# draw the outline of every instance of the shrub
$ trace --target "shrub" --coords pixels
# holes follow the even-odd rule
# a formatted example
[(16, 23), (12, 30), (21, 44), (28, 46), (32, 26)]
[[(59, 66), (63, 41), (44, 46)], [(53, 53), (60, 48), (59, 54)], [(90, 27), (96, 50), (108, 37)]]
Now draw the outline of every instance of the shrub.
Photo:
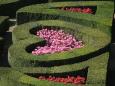
[[(8, 59), (11, 66), (17, 70), (22, 72), (25, 73), (31, 73), (36, 74), (34, 73), (45, 74), (55, 74), (60, 73), (62, 74), (68, 72), (76, 71), (80, 70), (84, 68), (88, 68), (88, 73), (87, 78), (86, 85), (92, 85), (96, 84), (105, 85), (108, 59), (109, 55), (108, 50), (109, 44), (111, 40), (111, 27), (113, 8), (113, 3), (108, 1), (97, 1), (99, 2), (93, 1), (94, 2), (89, 1), (91, 2), (76, 2), (78, 3), (72, 2), (68, 2), (64, 3), (64, 2), (53, 3), (29, 6), (21, 9), (17, 12), (17, 18), (18, 24), (22, 24), (17, 26), (13, 32), (13, 44), (9, 49), (9, 57)], [(31, 45), (33, 50), (34, 49), (36, 44), (39, 44), (44, 42), (44, 40), (40, 38), (37, 38), (33, 33), (33, 32), (42, 27), (54, 27), (58, 29), (60, 28), (67, 32), (74, 34), (74, 36), (84, 41), (85, 45), (84, 47), (80, 49), (76, 49), (69, 51), (59, 52), (61, 53), (47, 54), (38, 56), (34, 56), (30, 53), (31, 49)], [(66, 6), (96, 6), (97, 8), (95, 15), (91, 14), (86, 14), (70, 12), (64, 11), (65, 10), (55, 9), (58, 7), (64, 7)], [(23, 74), (23, 76), (20, 81), (26, 83), (34, 84), (38, 85), (38, 82), (40, 86), (44, 85), (48, 86), (50, 85), (54, 86), (55, 85), (59, 86), (61, 85), (63, 86), (63, 84), (50, 82), (45, 81), (36, 81), (36, 79), (28, 76), (26, 78)], [(30, 21), (34, 21), (33, 22), (27, 23), (25, 23)], [(38, 8), (40, 9), (35, 9)]]
[[(113, 12), (113, 3), (108, 1), (91, 1), (85, 2), (87, 1), (82, 2), (78, 1), (80, 2), (62, 2), (52, 3), (37, 5), (28, 6), (20, 9), (20, 10), (17, 11), (17, 24), (22, 24), (26, 22), (40, 20), (52, 19), (55, 20), (57, 19), (71, 22), (75, 22), (80, 24), (92, 27), (95, 27), (107, 25), (111, 26), (112, 20), (111, 21), (112, 15), (109, 14)], [(91, 14), (74, 13), (72, 12), (65, 11), (58, 9), (55, 8), (58, 7), (70, 7), (72, 6), (96, 6), (97, 8), (95, 15)], [(37, 8), (39, 9), (36, 9)]]

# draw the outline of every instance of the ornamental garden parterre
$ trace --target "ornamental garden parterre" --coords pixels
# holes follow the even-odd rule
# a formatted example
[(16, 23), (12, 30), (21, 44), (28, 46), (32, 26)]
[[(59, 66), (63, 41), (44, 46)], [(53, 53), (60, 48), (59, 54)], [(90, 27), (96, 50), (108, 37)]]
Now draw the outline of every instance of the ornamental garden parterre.
[[(8, 10), (6, 10), (2, 13), (0, 13), (0, 70), (0, 86), (105, 86), (106, 82), (107, 68), (109, 56), (109, 46), (111, 42), (111, 30), (114, 8), (113, 1), (77, 1), (65, 0), (61, 1), (56, 0), (42, 1), (33, 0), (32, 2), (29, 0), (0, 0), (0, 12), (4, 9), (9, 8), (12, 12), (10, 16)], [(12, 26), (12, 21), (8, 20), (15, 17), (16, 21), (15, 27), (10, 33), (8, 28)], [(7, 38), (9, 33), (11, 34), (10, 40)], [(16, 7), (11, 9), (11, 6)], [(6, 67), (5, 63), (9, 64)], [(7, 45), (9, 47), (6, 49)]]

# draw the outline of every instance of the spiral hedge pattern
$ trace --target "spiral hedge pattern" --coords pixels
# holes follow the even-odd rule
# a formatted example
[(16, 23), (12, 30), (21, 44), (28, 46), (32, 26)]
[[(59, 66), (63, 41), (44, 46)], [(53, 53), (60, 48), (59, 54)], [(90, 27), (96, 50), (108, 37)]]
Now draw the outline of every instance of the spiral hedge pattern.
[[(5, 82), (3, 81), (11, 82), (11, 84), (15, 86), (18, 82), (20, 86), (45, 86), (55, 86), (53, 85), (60, 86), (65, 86), (65, 84), (55, 82), (51, 82), (44, 80), (39, 80), (33, 77), (26, 75), (27, 74), (60, 74), (69, 73), (73, 71), (75, 71), (76, 72), (85, 68), (88, 68), (87, 79), (85, 86), (99, 86), (97, 85), (105, 86), (106, 82), (106, 77), (108, 58), (109, 56), (108, 47), (111, 41), (111, 34), (112, 18), (113, 8), (114, 6), (112, 1), (79, 1), (75, 2), (59, 2), (42, 4), (38, 4), (29, 6), (22, 8), (17, 11), (17, 26), (14, 30), (12, 34), (12, 38), (13, 44), (10, 46), (8, 56), (8, 61), (12, 68), (1, 68), (0, 74), (1, 78), (1, 83)], [(46, 40), (39, 38), (34, 35), (34, 32), (40, 29), (42, 27), (51, 27), (60, 28), (67, 32), (74, 34), (74, 36), (84, 41), (85, 45), (83, 48), (71, 50), (72, 51), (65, 51), (58, 53), (41, 55), (39, 56), (35, 56), (28, 52), (29, 47), (38, 44), (42, 43)], [(78, 7), (80, 6), (94, 6), (96, 11), (95, 14), (87, 14), (71, 12), (58, 9), (58, 8), (63, 7)], [(67, 84), (67, 86), (71, 86), (74, 84)]]

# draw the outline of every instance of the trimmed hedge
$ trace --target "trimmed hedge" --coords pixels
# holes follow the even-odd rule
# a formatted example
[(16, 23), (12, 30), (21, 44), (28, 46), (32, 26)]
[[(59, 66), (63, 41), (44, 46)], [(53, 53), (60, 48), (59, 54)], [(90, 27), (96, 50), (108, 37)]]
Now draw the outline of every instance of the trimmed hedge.
[(1, 68), (0, 71), (0, 79), (1, 77), (0, 83), (1, 85), (5, 85), (8, 86), (6, 85), (7, 83), (6, 84), (1, 81), (6, 80), (3, 82), (7, 82), (5, 81), (9, 82), (9, 86), (12, 86), (10, 85), (15, 86), (16, 86), (17, 83), (18, 85), (19, 86), (44, 86), (42, 85), (49, 86), (55, 86), (53, 85), (58, 86), (74, 86), (71, 84), (64, 84), (60, 83), (52, 82), (45, 80), (40, 80), (26, 75), (20, 72), (15, 70), (16, 69), (5, 68)]
[[(104, 47), (110, 43), (110, 33), (109, 28), (105, 28), (102, 30), (99, 28), (95, 29), (87, 27), (84, 27), (80, 25), (72, 23), (62, 21), (54, 20), (51, 20), (47, 21), (41, 21), (25, 24), (21, 25), (16, 28), (15, 27), (14, 34), (14, 42), (13, 46), (10, 47), (10, 52), (11, 58), (9, 58), (10, 63), (12, 63), (13, 60), (16, 67), (17, 66), (24, 66), (33, 65), (33, 62), (31, 65), (31, 61), (34, 61), (39, 64), (39, 61), (48, 61), (63, 60), (80, 56), (87, 54), (89, 54), (100, 49)], [(48, 54), (37, 56), (32, 55), (26, 51), (26, 47), (32, 44), (37, 43), (41, 41), (43, 41), (43, 39), (38, 38), (30, 33), (29, 31), (33, 28), (35, 28), (35, 26), (47, 26), (62, 27), (62, 29), (65, 28), (64, 30), (70, 32), (70, 31), (74, 32), (73, 34), (78, 38), (79, 38), (84, 41), (85, 45), (85, 47), (80, 49), (74, 49), (70, 51), (67, 51), (59, 53), (52, 54)], [(16, 61), (18, 62), (15, 62)]]
[[(17, 11), (17, 24), (22, 24), (26, 22), (40, 20), (53, 19), (57, 19), (71, 22), (75, 22), (80, 24), (92, 27), (96, 27), (100, 26), (107, 25), (111, 26), (112, 22), (111, 17), (112, 19), (112, 15), (109, 15), (113, 13), (113, 2), (107, 1), (85, 1), (81, 2), (79, 1), (77, 2), (60, 2), (52, 3), (37, 5), (29, 6), (22, 8), (21, 9)], [(91, 14), (86, 14), (71, 12), (65, 11), (58, 9), (54, 9), (57, 7), (65, 7), (67, 6), (71, 6), (69, 7), (74, 6), (96, 6), (97, 8), (96, 13), (95, 15)]]
[[(9, 62), (10, 64), (13, 68), (18, 67), (17, 71), (18, 70), (22, 71), (20, 72), (29, 73), (61, 73), (74, 71), (83, 69), (84, 68), (89, 67), (88, 71), (87, 84), (97, 84), (95, 83), (105, 84), (106, 75), (106, 71), (108, 59), (108, 53), (107, 53), (100, 55), (102, 53), (106, 52), (105, 48), (110, 42), (110, 28), (95, 28), (85, 27), (78, 24), (71, 23), (57, 20), (45, 20), (47, 21), (30, 22), (32, 23), (23, 24), (19, 26), (16, 28), (15, 29), (13, 33), (13, 42), (14, 44), (10, 47), (9, 52)], [(67, 30), (75, 30), (73, 31), (74, 33), (77, 29), (78, 33), (76, 34), (79, 38), (82, 34), (83, 37), (81, 37), (85, 43), (85, 47), (78, 50), (78, 49), (71, 51), (58, 53), (52, 54), (48, 54), (40, 56), (34, 56), (26, 51), (26, 47), (43, 39), (40, 39), (29, 33), (32, 28), (38, 27), (41, 26), (45, 26), (62, 27), (62, 29)], [(49, 62), (50, 64), (50, 61), (54, 61), (54, 66), (50, 65), (52, 67), (47, 67), (47, 66), (46, 63)], [(61, 64), (55, 65), (55, 60), (56, 61)], [(97, 75), (95, 79), (92, 75), (96, 75), (95, 74)], [(103, 49), (104, 47), (104, 51), (100, 51), (102, 47)], [(43, 64), (41, 65), (40, 62), (42, 62), (43, 60)], [(69, 60), (72, 62), (67, 62), (67, 60)], [(38, 67), (40, 66), (46, 66), (46, 67)], [(96, 35), (96, 31), (97, 33), (99, 35)], [(23, 68), (18, 68), (20, 67), (25, 67)], [(41, 82), (44, 86), (45, 82), (44, 84)]]
[[(108, 53), (104, 54), (103, 54), (93, 59), (91, 59), (88, 61), (84, 62), (80, 64), (81, 63), (77, 63), (72, 65), (67, 65), (58, 67), (54, 67), (42, 68), (43, 67), (39, 68), (41, 67), (30, 68), (26, 68), (22, 67), (18, 68), (14, 68), (13, 70), (9, 70), (11, 71), (1, 68), (0, 72), (0, 76), (3, 77), (16, 81), (17, 81), (28, 84), (28, 85), (31, 84), (35, 85), (36, 86), (40, 86), (38, 85), (43, 86), (43, 85), (48, 86), (55, 86), (53, 85), (60, 86), (65, 86), (64, 84), (58, 83), (50, 82), (43, 80), (39, 80), (28, 76), (21, 73), (21, 72), (26, 73), (40, 73), (40, 75), (42, 71), (43, 74), (47, 73), (51, 73), (49, 74), (56, 73), (61, 73), (65, 72), (65, 70), (69, 72), (70, 71), (72, 70), (73, 71), (78, 69), (79, 67), (84, 65), (84, 66), (88, 64), (89, 62), (88, 76), (86, 86), (89, 86), (93, 84), (93, 85), (97, 86), (97, 84), (105, 86), (106, 74), (107, 62), (108, 58), (106, 57), (108, 57)], [(72, 86), (71, 84), (67, 84), (66, 86)], [(13, 71), (16, 70), (20, 71), (20, 73), (18, 72)], [(93, 76), (96, 74), (96, 77)]]
[[(9, 57), (8, 59), (11, 66), (17, 70), (21, 72), (23, 72), (19, 74), (16, 72), (16, 78), (18, 78), (18, 81), (25, 83), (31, 84), (36, 86), (40, 85), (41, 86), (45, 85), (46, 86), (55, 86), (53, 85), (59, 86), (63, 86), (64, 84), (52, 82), (38, 80), (34, 78), (27, 76), (24, 75), (22, 73), (28, 73), (49, 74), (54, 74), (58, 73), (62, 74), (66, 72), (70, 72), (80, 70), (88, 67), (88, 72), (87, 77), (86, 86), (91, 86), (96, 84), (105, 86), (106, 82), (106, 76), (108, 59), (109, 55), (108, 50), (109, 44), (111, 40), (111, 27), (113, 8), (113, 3), (111, 2), (104, 2), (106, 1), (99, 2), (95, 2), (97, 1), (91, 2), (92, 1), (88, 2), (77, 2), (77, 6), (97, 6), (97, 10), (95, 15), (91, 14), (87, 14), (68, 12), (57, 9), (55, 9), (56, 7), (75, 6), (76, 6), (76, 2), (66, 2), (68, 3), (61, 2), (49, 4), (45, 4), (30, 6), (20, 9), (17, 13), (18, 24), (22, 24), (17, 26), (13, 32), (13, 44), (9, 49)], [(36, 31), (36, 28), (44, 27), (45, 26), (59, 28), (63, 29), (65, 32), (69, 32), (75, 34), (73, 35), (84, 41), (85, 45), (83, 48), (79, 49), (75, 49), (71, 51), (65, 51), (60, 53), (48, 54), (37, 56), (35, 56), (28, 52), (27, 51), (28, 46), (44, 41), (45, 40), (36, 37), (35, 35), (31, 34), (32, 30)], [(8, 77), (15, 73), (14, 71), (12, 72), (8, 71), (7, 73), (2, 76), (4, 77)], [(30, 22), (28, 21), (33, 21), (35, 22), (25, 23), (26, 22)], [(68, 84), (68, 86), (70, 86), (73, 84)], [(13, 77), (16, 81), (15, 76)], [(39, 9), (34, 9), (37, 7)], [(43, 21), (38, 21), (38, 20), (42, 20)], [(96, 77), (93, 76), (96, 75)]]

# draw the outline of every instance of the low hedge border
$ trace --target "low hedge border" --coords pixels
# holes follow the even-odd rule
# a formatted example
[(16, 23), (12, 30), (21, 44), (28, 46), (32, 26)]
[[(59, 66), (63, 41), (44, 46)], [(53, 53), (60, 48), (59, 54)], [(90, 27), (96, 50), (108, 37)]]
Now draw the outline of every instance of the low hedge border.
[[(19, 75), (22, 73), (40, 73), (44, 74), (49, 73), (60, 73), (72, 71), (79, 69), (80, 66), (82, 69), (83, 65), (85, 65), (83, 66), (89, 65), (87, 80), (86, 85), (84, 86), (91, 86), (93, 83), (93, 85), (100, 84), (98, 85), (103, 84), (103, 86), (105, 86), (106, 82), (105, 83), (106, 79), (106, 72), (107, 72), (106, 70), (107, 66), (108, 58), (107, 58), (109, 54), (108, 53), (104, 53), (106, 54), (103, 54), (93, 59), (92, 59), (89, 61), (84, 62), (80, 63), (76, 64), (78, 63), (72, 65), (68, 65), (57, 67), (50, 67), (52, 68), (47, 67), (49, 68), (45, 67), (47, 68), (41, 67), (42, 68), (38, 67), (15, 67), (11, 69), (10, 70), (10, 71), (7, 70), (3, 68), (0, 68), (1, 72), (0, 70), (0, 76), (3, 77), (13, 80), (21, 82), (29, 85), (30, 84), (34, 84), (32, 85), (39, 86), (37, 85), (43, 86), (45, 84), (47, 86), (47, 85), (49, 86), (51, 83), (51, 86), (54, 86), (54, 84), (57, 86), (64, 85), (64, 86), (66, 85), (59, 83), (61, 84), (56, 83), (42, 80), (42, 81), (35, 78), (33, 78), (29, 76), (22, 74), (22, 76)], [(18, 73), (14, 73), (16, 72), (14, 70), (20, 71)], [(72, 86), (72, 84), (69, 84), (69, 86)], [(96, 77), (93, 76), (96, 74)], [(10, 72), (11, 71), (13, 72)]]
[[(105, 84), (106, 74), (106, 70), (107, 66), (108, 58), (107, 58), (109, 54), (107, 53), (101, 55), (100, 56), (98, 52), (98, 55), (96, 57), (95, 56), (91, 56), (91, 57), (95, 57), (95, 58), (90, 58), (84, 61), (79, 63), (78, 61), (77, 63), (77, 59), (75, 63), (73, 63), (69, 64), (69, 63), (65, 65), (56, 66), (48, 67), (37, 67), (40, 65), (38, 65), (35, 67), (36, 62), (32, 61), (34, 62), (32, 63), (27, 60), (29, 60), (28, 56), (31, 54), (24, 56), (26, 57), (22, 57), (20, 56), (24, 54), (23, 53), (21, 49), (21, 54), (17, 53), (20, 48), (14, 48), (18, 46), (14, 46), (16, 45), (21, 44), (20, 46), (24, 45), (21, 43), (23, 42), (27, 43), (27, 40), (29, 43), (30, 39), (31, 41), (30, 45), (31, 44), (36, 41), (37, 43), (36, 37), (34, 37), (35, 36), (29, 34), (29, 29), (34, 28), (32, 27), (36, 27), (40, 25), (41, 26), (45, 25), (45, 26), (49, 24), (49, 26), (56, 26), (54, 25), (56, 24), (58, 27), (58, 24), (61, 28), (61, 25), (65, 25), (66, 26), (62, 26), (68, 28), (66, 27), (72, 28), (68, 26), (71, 26), (66, 22), (61, 23), (63, 22), (60, 23), (62, 24), (57, 23), (53, 24), (53, 22), (56, 20), (52, 21), (51, 19), (52, 23), (51, 22), (49, 23), (50, 19), (49, 21), (38, 21), (36, 24), (36, 22), (24, 24), (19, 26), (16, 29), (15, 27), (14, 33), (17, 35), (14, 35), (15, 39), (14, 41), (14, 45), (10, 47), (9, 52), (10, 52), (9, 55), (10, 53), (9, 60), (10, 64), (13, 68), (17, 68), (18, 66), (18, 70), (25, 73), (57, 73), (61, 72), (60, 73), (72, 71), (79, 70), (83, 68), (85, 68), (89, 66), (88, 72), (88, 76), (87, 83), (93, 84), (98, 83)], [(108, 36), (110, 35), (109, 30), (111, 29), (107, 28), (109, 29), (105, 29), (105, 32), (103, 32), (104, 30), (101, 31), (102, 33), (107, 34), (108, 31)], [(37, 60), (39, 59), (38, 57), (40, 56), (36, 56), (36, 58), (33, 58), (30, 60), (34, 59), (32, 60)], [(26, 30), (28, 34), (23, 35), (21, 35), (25, 32)], [(105, 42), (104, 46), (106, 46), (109, 42), (109, 40), (107, 44)], [(97, 77), (95, 78), (94, 78), (93, 74), (94, 76), (96, 73)], [(77, 28), (81, 26), (76, 24)], [(20, 54), (16, 56), (15, 56), (16, 54)], [(100, 72), (101, 74), (103, 76), (100, 76)], [(32, 42), (32, 39), (33, 38), (34, 40)], [(74, 27), (74, 23), (72, 26)], [(20, 32), (20, 33), (17, 32), (21, 31)], [(16, 52), (15, 53), (15, 54), (12, 53)], [(61, 21), (56, 21), (59, 22)], [(83, 30), (85, 29), (84, 27)], [(28, 30), (27, 28), (28, 26)], [(21, 32), (22, 34), (20, 34)], [(32, 38), (29, 38), (31, 37), (32, 37)], [(77, 52), (79, 52), (78, 50)], [(105, 50), (104, 52), (106, 52)], [(44, 58), (43, 56), (42, 58)], [(63, 24), (64, 23), (66, 24)], [(106, 37), (105, 38), (106, 40)], [(101, 40), (102, 42), (102, 39)], [(105, 62), (102, 62), (103, 61)]]
[[(107, 47), (105, 51), (102, 51), (102, 49), (100, 54), (98, 51), (96, 56), (92, 54), (93, 55), (86, 56), (86, 59), (79, 62), (77, 59), (75, 63), (70, 63), (58, 65), (56, 65), (49, 67), (39, 67), (40, 65), (39, 63), (36, 65), (37, 62), (34, 60), (38, 60), (38, 58), (38, 57), (29, 59), (30, 54), (24, 56), (23, 58), (24, 53), (23, 55), (22, 49), (24, 50), (27, 43), (29, 44), (27, 45), (32, 44), (38, 42), (37, 38), (29, 33), (30, 29), (41, 26), (52, 26), (61, 27), (65, 29), (70, 29), (70, 28), (75, 30), (74, 26), (75, 27), (77, 28), (79, 27), (78, 31), (81, 31), (82, 33), (79, 32), (78, 36), (80, 37), (80, 36), (84, 34), (85, 39), (90, 39), (86, 41), (88, 41), (92, 39), (97, 41), (93, 41), (96, 42), (97, 42), (100, 40), (100, 42), (96, 44), (94, 42), (95, 46), (95, 48), (91, 47), (91, 50), (94, 49), (101, 51), (99, 49), (104, 48), (110, 43), (111, 37), (110, 29), (111, 23), (105, 23), (99, 22), (98, 18), (99, 18), (103, 15), (97, 15), (97, 21), (95, 21), (92, 23), (85, 18), (81, 23), (81, 25), (75, 23), (77, 21), (72, 21), (71, 19), (71, 22), (75, 22), (73, 23), (61, 21), (56, 21), (55, 19), (55, 23), (53, 20), (45, 21), (37, 21), (40, 23), (37, 23), (35, 22), (21, 25), (16, 28), (15, 28), (13, 36), (13, 46), (10, 47), (9, 54), (9, 61), (12, 67), (24, 73), (60, 73), (72, 71), (77, 70), (79, 70), (86, 67), (90, 67), (88, 69), (88, 74), (87, 79), (86, 86), (89, 84), (92, 85), (97, 84), (97, 83), (105, 86), (106, 76), (106, 72), (108, 60), (109, 55), (108, 53), (108, 49)], [(25, 81), (29, 79), (27, 77), (25, 80), (24, 76), (21, 81), (25, 83), (32, 83), (37, 85), (34, 80), (34, 78), (30, 79), (32, 80), (27, 81)], [(43, 82), (45, 81), (41, 81), (40, 80), (39, 85), (43, 86), (44, 85), (48, 86), (51, 84), (53, 86), (55, 85), (60, 86), (61, 84), (60, 85), (58, 84)], [(84, 21), (88, 21), (88, 26), (92, 26), (88, 27), (82, 26)], [(49, 13), (57, 10), (51, 9), (46, 9), (43, 11), (48, 11), (48, 15)], [(113, 15), (109, 15), (110, 18), (107, 17), (108, 18), (102, 17), (106, 19), (102, 21), (109, 20), (111, 21), (112, 17), (111, 16)], [(81, 51), (80, 53), (81, 57), (83, 53), (84, 55), (84, 51), (87, 52), (87, 47), (86, 50)], [(45, 58), (45, 60), (40, 58), (40, 61), (47, 61), (49, 57)], [(39, 14), (41, 15), (39, 16), (47, 19), (47, 17), (43, 15)], [(95, 32), (95, 31), (100, 35), (95, 35), (93, 32), (93, 31)], [(108, 8), (108, 6), (111, 6), (113, 9), (113, 5), (111, 5), (107, 5), (106, 8)], [(33, 19), (32, 16), (29, 16), (30, 20)], [(14, 55), (18, 56), (20, 57), (13, 58), (16, 56)], [(82, 15), (79, 13), (77, 13), (77, 15)], [(45, 8), (42, 9), (42, 5), (40, 10), (42, 10)], [(64, 18), (66, 19), (68, 16), (68, 15)], [(22, 44), (18, 46), (15, 46), (19, 44)], [(101, 10), (97, 12), (100, 12), (101, 14)], [(35, 18), (34, 19), (37, 20), (35, 16), (34, 16)], [(60, 23), (58, 25), (58, 22), (62, 22)], [(16, 52), (18, 52), (19, 50), (20, 54)], [(108, 14), (105, 14), (106, 17)], [(20, 47), (20, 46), (22, 46), (21, 50)], [(33, 60), (33, 62), (29, 61), (32, 60)], [(71, 14), (73, 13), (69, 12), (67, 13), (71, 13)], [(95, 28), (93, 27), (97, 27), (99, 28)], [(111, 12), (109, 13), (112, 13), (112, 9)], [(48, 60), (52, 60), (52, 57), (51, 59)], [(34, 13), (34, 12), (35, 11), (31, 12)], [(58, 16), (57, 19), (59, 19)], [(75, 18), (73, 17), (72, 17), (73, 19)], [(24, 32), (27, 31), (27, 33)], [(103, 39), (100, 39), (101, 37)], [(97, 45), (98, 47), (98, 49), (97, 49)], [(96, 75), (96, 77), (93, 76)], [(62, 14), (65, 15), (67, 14)], [(25, 17), (27, 16), (26, 14)], [(80, 20), (79, 18), (78, 21)], [(73, 27), (68, 27), (71, 26)], [(25, 29), (20, 29), (23, 28)], [(17, 32), (20, 31), (19, 33)], [(94, 37), (89, 37), (92, 36)], [(38, 39), (41, 40), (43, 39)], [(44, 4), (43, 6), (45, 6)], [(107, 12), (109, 12), (108, 10)], [(93, 16), (92, 18), (94, 18)], [(26, 21), (28, 21), (27, 19)], [(24, 43), (24, 47), (23, 45)], [(42, 57), (44, 58), (44, 56)], [(53, 60), (55, 60), (54, 58)], [(28, 65), (28, 69), (27, 67)], [(98, 41), (97, 40), (98, 38)], [(92, 44), (92, 41), (91, 42)], [(91, 58), (88, 58), (89, 57)]]
[[(99, 27), (101, 22), (101, 24), (102, 24), (111, 26), (112, 20), (111, 20), (113, 16), (111, 15), (110, 16), (110, 12), (112, 14), (113, 12), (113, 2), (107, 1), (85, 1), (81, 2), (79, 1), (77, 2), (60, 2), (52, 3), (37, 5), (29, 6), (22, 8), (21, 9), (17, 11), (17, 24), (22, 24), (26, 22), (39, 20), (54, 19), (58, 19), (66, 21), (73, 22), (73, 21), (77, 23), (82, 24), (93, 27)], [(65, 7), (67, 6), (97, 6), (97, 10), (95, 15), (89, 14), (85, 14), (72, 12), (64, 11), (57, 9), (52, 9), (55, 7)], [(92, 21), (92, 25), (91, 23)], [(39, 9), (36, 9), (37, 8)]]
[[(74, 86), (71, 84), (66, 84), (66, 85), (61, 83), (51, 82), (50, 82), (46, 80), (40, 80), (26, 75), (20, 72), (10, 68), (6, 69), (7, 68), (2, 68), (2, 70), (0, 70), (0, 78), (2, 78), (4, 80), (10, 82), (8, 81), (12, 81), (8, 84), (10, 85), (11, 84), (12, 85), (13, 83), (13, 86), (16, 85), (17, 82), (19, 85), (20, 86), (43, 86), (43, 84), (46, 86), (55, 86), (53, 85), (58, 86)], [(3, 83), (2, 83), (3, 85), (5, 84)]]
[[(48, 71), (47, 72), (45, 68), (26, 68), (22, 67), (18, 68), (17, 67), (10, 69), (9, 67), (8, 69), (4, 68), (0, 68), (0, 77), (5, 77), (7, 80), (7, 78), (12, 80), (17, 81), (21, 83), (24, 83), (30, 85), (30, 84), (36, 86), (44, 86), (42, 85), (50, 86), (48, 85), (55, 86), (53, 85), (60, 86), (65, 86), (64, 84), (59, 83), (51, 82), (44, 80), (39, 80), (35, 78), (29, 77), (31, 76), (24, 75), (24, 73), (42, 73), (40, 72), (45, 73), (55, 73), (55, 72), (57, 73), (61, 72), (59, 73), (63, 72), (62, 68), (64, 69), (66, 68), (66, 64), (65, 66), (58, 67), (48, 68), (46, 68), (50, 70)], [(109, 59), (105, 56), (108, 56), (108, 53), (104, 54), (93, 59), (88, 62), (90, 65), (90, 72), (87, 73), (90, 74), (96, 74), (98, 75), (94, 78), (95, 77), (90, 75), (89, 74), (87, 81), (85, 86), (91, 86), (93, 83), (93, 85), (100, 84), (98, 85), (103, 84), (105, 86), (106, 73), (106, 69), (107, 65), (105, 61), (106, 61)], [(70, 65), (70, 67), (68, 66), (67, 68), (70, 72), (71, 70), (74, 66)], [(78, 65), (78, 68), (80, 66), (79, 63), (77, 66), (77, 63), (75, 67), (76, 69)], [(71, 84), (67, 84), (66, 86), (74, 86)], [(81, 66), (85, 65), (87, 62), (85, 64), (84, 63), (82, 64), (81, 65)], [(97, 67), (96, 65), (99, 63), (99, 64)], [(74, 68), (73, 72), (75, 70)], [(93, 67), (92, 65), (93, 63)], [(102, 64), (103, 63), (105, 64)], [(16, 70), (18, 71), (15, 71)], [(57, 72), (56, 71), (57, 69)], [(90, 79), (89, 77), (90, 76)]]
[[(29, 66), (33, 65), (34, 66), (37, 62), (39, 66), (39, 62), (42, 61), (48, 61), (63, 60), (72, 58), (77, 57), (84, 55), (89, 54), (102, 48), (103, 48), (109, 44), (111, 39), (110, 38), (109, 28), (105, 29), (105, 32), (100, 31), (99, 27), (98, 30), (96, 29), (85, 27), (81, 26), (77, 24), (65, 22), (63, 21), (50, 20), (48, 21), (42, 21), (34, 22), (26, 24), (21, 25), (16, 28), (15, 27), (14, 34), (14, 38), (13, 43), (14, 43), (10, 48), (9, 50), (11, 57), (9, 57), (9, 60), (11, 64), (13, 60), (14, 61), (13, 63), (18, 66), (18, 65), (23, 66)], [(26, 47), (30, 45), (31, 44), (37, 43), (43, 40), (41, 39), (40, 39), (33, 35), (29, 32), (32, 27), (33, 29), (36, 26), (54, 26), (61, 27), (70, 28), (74, 30), (73, 32), (78, 32), (76, 33), (78, 34), (74, 33), (74, 34), (81, 38), (84, 42), (85, 43), (85, 47), (80, 49), (74, 49), (71, 51), (66, 51), (59, 53), (51, 54), (47, 54), (38, 56), (34, 56), (26, 51)], [(31, 63), (31, 62), (35, 61), (35, 64)], [(95, 34), (97, 31), (98, 35)], [(108, 34), (106, 33), (107, 31), (108, 29)], [(72, 25), (72, 27), (69, 26)], [(19, 62), (14, 62), (17, 61)], [(82, 38), (81, 36), (82, 34)], [(34, 24), (34, 27), (33, 26)], [(25, 29), (22, 29), (23, 28)], [(93, 46), (90, 46), (91, 45)]]

